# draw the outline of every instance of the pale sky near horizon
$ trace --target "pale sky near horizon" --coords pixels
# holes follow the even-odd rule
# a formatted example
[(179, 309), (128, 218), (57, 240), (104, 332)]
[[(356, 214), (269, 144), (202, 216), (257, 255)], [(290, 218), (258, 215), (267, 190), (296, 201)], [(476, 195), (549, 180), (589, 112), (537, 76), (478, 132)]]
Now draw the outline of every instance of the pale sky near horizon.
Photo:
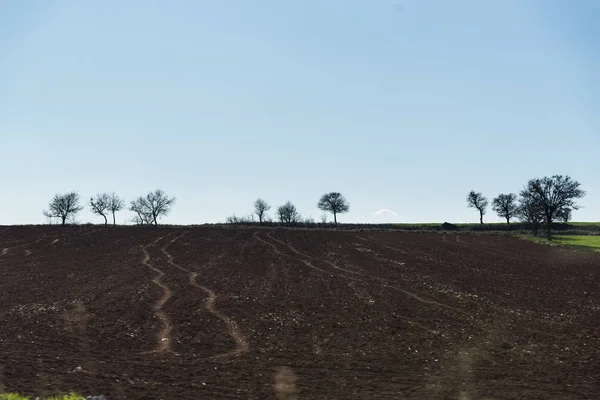
[[(188, 224), (224, 221), (229, 214), (250, 214), (253, 201), (261, 196), (275, 207), (291, 199), (302, 215), (318, 219), (322, 212), (315, 207), (320, 194), (330, 191), (341, 191), (351, 203), (351, 212), (340, 217), (341, 222), (478, 222), (477, 211), (466, 207), (465, 196), (473, 188), (491, 199), (499, 193), (518, 192), (530, 178), (568, 173), (588, 191), (573, 219), (580, 221), (600, 221), (600, 24), (600, 2), (593, 0), (511, 0), (499, 2), (475, 0), (309, 0), (148, 1), (0, 0), (0, 164), (3, 194), (0, 198), (0, 224), (45, 223), (42, 211), (54, 193), (77, 190), (86, 202), (95, 192), (114, 191), (129, 200), (159, 187), (179, 199), (165, 223)], [(77, 218), (82, 222), (102, 222), (87, 210)], [(486, 221), (502, 221), (489, 209)], [(133, 215), (123, 211), (118, 217), (121, 222)]]

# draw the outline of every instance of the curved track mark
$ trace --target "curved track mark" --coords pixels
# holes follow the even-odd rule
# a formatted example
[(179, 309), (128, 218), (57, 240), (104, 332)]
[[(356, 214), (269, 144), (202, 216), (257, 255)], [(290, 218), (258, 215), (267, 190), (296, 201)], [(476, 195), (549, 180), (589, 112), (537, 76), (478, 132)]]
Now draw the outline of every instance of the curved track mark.
[[(0, 254), (3, 256), (7, 255), (11, 250), (29, 246), (36, 244), (42, 241), (43, 240), (49, 238), (47, 237), (43, 237), (33, 241), (35, 242), (27, 243), (10, 247), (3, 248)], [(52, 242), (43, 245), (38, 248), (41, 248), (46, 247), (52, 245), (56, 243), (61, 239), (57, 238), (52, 240)], [(30, 249), (25, 249), (25, 256), (29, 256), (33, 253)], [(15, 260), (22, 257), (15, 256)]]
[(366, 241), (380, 246), (403, 254), (408, 255), (412, 254), (415, 258), (426, 261), (441, 264), (447, 264), (440, 260), (433, 257), (433, 255), (423, 251), (412, 248), (409, 246), (402, 244), (398, 247), (388, 245), (375, 241), (371, 235), (367, 238), (357, 235), (356, 237), (360, 240)]
[[(398, 291), (422, 303), (436, 306), (447, 309), (460, 314), (471, 316), (471, 314), (461, 309), (421, 297), (415, 293), (391, 284), (385, 279), (341, 268), (326, 260), (321, 260), (336, 269), (353, 274), (354, 275), (363, 277), (370, 281), (383, 287)], [(332, 276), (335, 275), (339, 277), (358, 281), (360, 279), (341, 274), (332, 274), (332, 272), (324, 270), (315, 266), (307, 260), (301, 258), (293, 257), (312, 268), (328, 274)], [(273, 240), (284, 245), (297, 254), (305, 257), (314, 258), (306, 255), (297, 250), (290, 245), (282, 241), (275, 239), (268, 234), (266, 235)], [(254, 237), (262, 242), (270, 245), (279, 254), (286, 255), (275, 248), (276, 246), (265, 241), (257, 236), (257, 232), (255, 232)]]
[(213, 357), (213, 359), (220, 358), (231, 355), (236, 355), (247, 352), (249, 348), (249, 344), (245, 337), (234, 320), (219, 312), (216, 307), (217, 297), (216, 293), (210, 289), (196, 282), (197, 273), (193, 272), (190, 275), (190, 283), (194, 286), (204, 291), (208, 296), (205, 301), (205, 307), (207, 310), (225, 323), (227, 327), (229, 335), (233, 338), (236, 344), (236, 349), (231, 352)]
[[(438, 259), (433, 258), (425, 252), (415, 249), (411, 249), (405, 245), (401, 245), (402, 247), (397, 247), (388, 245), (381, 243), (376, 240), (370, 235), (368, 239), (357, 235), (358, 239), (393, 251), (413, 257), (422, 261), (428, 262), (432, 262), (440, 265), (444, 265), (454, 267), (461, 267), (454, 262), (449, 262)], [(466, 266), (468, 268), (476, 272), (476, 273), (480, 273), (480, 269)], [(488, 268), (499, 272), (503, 272), (498, 268), (489, 266)]]
[[(152, 279), (153, 283), (160, 287), (163, 292), (163, 294), (154, 305), (153, 309), (156, 316), (161, 322), (163, 326), (162, 330), (158, 333), (158, 340), (156, 352), (172, 352), (172, 339), (171, 335), (172, 329), (172, 325), (169, 317), (162, 309), (163, 307), (173, 294), (169, 287), (161, 282), (161, 278), (165, 275), (162, 271), (154, 267), (150, 262), (150, 255), (147, 249), (150, 245), (146, 246), (143, 246), (142, 249), (144, 256), (142, 263), (159, 274)], [(152, 245), (159, 241), (164, 237), (161, 237), (151, 244)]]
[(301, 252), (289, 244), (273, 237), (268, 233), (267, 235), (270, 239), (287, 247), (292, 251), (297, 254), (303, 257), (315, 260), (319, 260), (329, 265), (335, 269), (352, 274), (360, 276), (365, 276), (365, 277), (369, 276), (362, 273), (347, 269), (341, 267), (327, 260), (320, 258), (313, 257)]
[(42, 237), (32, 242), (4, 248), (3, 247), (1, 255), (7, 255), (11, 250), (28, 246), (38, 243), (46, 238), (47, 237)]
[[(263, 239), (258, 236), (258, 232), (253, 233), (253, 237), (262, 243), (267, 245), (271, 247), (276, 254), (286, 257), (294, 259), (301, 262), (310, 268), (321, 272), (329, 275), (333, 277), (334, 275), (340, 277), (347, 279), (354, 280), (359, 280), (355, 278), (342, 275), (335, 274), (330, 271), (320, 268), (314, 265), (309, 261), (304, 259), (288, 255), (280, 251), (274, 244), (270, 243)], [(269, 238), (274, 239), (270, 237), (270, 235)]]
[(174, 238), (167, 244), (160, 249), (166, 257), (169, 264), (178, 269), (189, 274), (190, 282), (191, 285), (203, 291), (208, 295), (204, 302), (206, 310), (222, 321), (226, 325), (228, 333), (232, 337), (236, 344), (236, 348), (232, 351), (211, 358), (213, 359), (220, 358), (232, 355), (236, 355), (247, 352), (249, 348), (249, 343), (234, 320), (217, 310), (216, 305), (218, 296), (214, 291), (198, 283), (196, 279), (198, 274), (183, 267), (175, 262), (173, 257), (167, 250), (168, 246), (172, 244), (176, 241), (185, 236), (188, 233), (186, 232)]
[[(485, 307), (489, 308), (503, 315), (502, 324), (518, 326), (517, 322), (507, 319), (507, 315), (509, 317), (515, 318), (515, 317), (511, 310), (506, 308), (490, 304), (486, 304)], [(371, 237), (368, 239), (357, 235), (357, 238), (366, 242), (386, 248), (404, 254), (408, 254), (404, 249), (400, 249), (392, 246), (386, 245), (377, 241)], [(524, 329), (537, 334), (550, 337), (561, 340), (568, 340), (568, 338), (564, 336), (554, 334), (549, 331), (544, 331), (532, 328), (528, 326), (523, 326)], [(464, 298), (461, 300), (467, 302), (474, 304), (481, 304), (481, 301)], [(534, 319), (547, 324), (547, 321), (539, 317)], [(459, 309), (453, 309), (456, 311), (461, 312), (467, 315), (471, 315)], [(468, 245), (467, 243), (459, 240), (458, 243), (461, 245)], [(497, 268), (488, 267), (489, 269), (498, 270)], [(449, 263), (444, 263), (447, 265), (456, 265)], [(397, 290), (403, 290), (399, 288), (394, 288)], [(412, 294), (405, 293), (410, 296)], [(518, 316), (517, 320), (521, 318)]]

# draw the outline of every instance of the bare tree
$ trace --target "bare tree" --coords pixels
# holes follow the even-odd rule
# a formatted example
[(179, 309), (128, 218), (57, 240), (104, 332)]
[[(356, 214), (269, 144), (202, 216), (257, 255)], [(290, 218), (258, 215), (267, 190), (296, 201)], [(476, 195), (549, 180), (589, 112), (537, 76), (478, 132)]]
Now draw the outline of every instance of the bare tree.
[(271, 209), (271, 206), (264, 200), (260, 198), (255, 201), (254, 206), (255, 210), (255, 214), (258, 216), (260, 225), (263, 225), (264, 219), (265, 215), (266, 217), (266, 212)]
[(146, 201), (145, 197), (140, 197), (135, 200), (130, 202), (130, 210), (136, 213), (136, 217), (134, 217), (133, 222), (140, 225), (150, 224), (152, 220), (149, 211), (149, 207)]
[(50, 202), (48, 210), (44, 210), (43, 214), (48, 218), (59, 218), (63, 227), (68, 222), (74, 222), (76, 214), (84, 208), (79, 205), (80, 198), (78, 192), (71, 192), (64, 194), (56, 194)]
[(342, 194), (338, 192), (330, 192), (322, 195), (317, 205), (320, 210), (332, 213), (334, 217), (334, 224), (338, 225), (337, 224), (337, 213), (344, 213), (348, 212), (350, 208), (349, 204)]
[(135, 224), (136, 225), (144, 225), (144, 221), (140, 218), (139, 214), (131, 218), (131, 222)]
[(542, 210), (547, 228), (547, 236), (548, 240), (552, 240), (552, 223), (559, 218), (564, 209), (575, 210), (581, 208), (575, 201), (585, 196), (586, 192), (580, 189), (581, 184), (573, 179), (570, 176), (556, 175), (549, 177), (531, 179), (526, 186), (521, 192), (521, 196), (530, 198), (533, 203)]
[(234, 214), (227, 217), (225, 223), (228, 224), (235, 224), (239, 223), (239, 217), (238, 217)]
[(146, 197), (149, 207), (150, 214), (152, 217), (152, 221), (156, 227), (157, 225), (157, 221), (160, 216), (166, 216), (170, 212), (172, 207), (176, 200), (176, 197), (168, 197), (164, 191), (158, 189), (153, 192), (149, 193)]
[(136, 212), (139, 220), (144, 224), (153, 224), (155, 227), (158, 226), (158, 217), (165, 216), (170, 212), (172, 207), (176, 200), (176, 197), (168, 197), (164, 191), (158, 189), (153, 192), (148, 193), (146, 196), (140, 197), (130, 203), (130, 210)]
[(99, 193), (94, 197), (90, 198), (90, 207), (93, 214), (99, 215), (103, 217), (105, 221), (105, 227), (108, 224), (107, 215), (110, 199), (110, 195), (106, 193)]
[(299, 222), (301, 218), (300, 214), (297, 211), (296, 207), (289, 201), (277, 208), (277, 214), (279, 219), (282, 224), (291, 225)]
[(467, 197), (467, 201), (468, 207), (472, 208), (476, 208), (479, 212), (480, 216), (480, 224), (483, 224), (483, 216), (486, 212), (486, 209), (488, 205), (488, 200), (480, 192), (476, 192), (471, 190)]
[(239, 217), (234, 214), (229, 216), (226, 219), (226, 223), (229, 224), (251, 224), (255, 223), (255, 219), (254, 214), (250, 214), (246, 216)]
[(115, 214), (120, 211), (124, 209), (126, 204), (124, 199), (123, 199), (118, 196), (113, 192), (113, 193), (109, 195), (108, 208), (108, 212), (109, 210), (112, 214), (113, 218), (113, 226), (116, 226), (116, 219)]
[(541, 224), (544, 219), (543, 211), (539, 205), (527, 194), (521, 194), (521, 196), (517, 210), (517, 216), (519, 220), (528, 224), (529, 224), (533, 232), (534, 236), (538, 235), (539, 228)]
[(557, 219), (562, 222), (564, 223), (568, 223), (571, 221), (572, 217), (572, 210), (569, 208), (562, 208), (557, 214)]
[(517, 210), (518, 206), (516, 202), (517, 198), (516, 194), (511, 193), (509, 194), (501, 194), (494, 198), (492, 202), (492, 210), (496, 212), (498, 216), (506, 219), (507, 224), (510, 224), (510, 219), (515, 217), (517, 214)]

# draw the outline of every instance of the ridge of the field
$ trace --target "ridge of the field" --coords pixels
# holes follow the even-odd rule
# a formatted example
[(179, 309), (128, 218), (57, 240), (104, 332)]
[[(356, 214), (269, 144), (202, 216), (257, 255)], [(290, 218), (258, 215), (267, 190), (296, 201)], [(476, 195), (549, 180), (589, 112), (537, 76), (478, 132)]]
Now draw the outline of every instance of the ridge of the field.
[[(456, 232), (530, 232), (530, 227), (527, 223), (515, 222), (508, 224), (504, 222), (484, 223), (434, 223), (430, 222), (424, 223), (340, 223), (336, 225), (332, 223), (309, 223), (299, 222), (290, 227), (274, 222), (266, 222), (262, 224), (256, 222), (231, 223), (176, 224), (161, 224), (156, 228), (179, 228), (212, 227), (218, 228), (245, 227), (275, 228), (282, 227), (292, 228), (354, 230), (359, 229), (402, 231), (434, 231), (439, 232), (443, 231)], [(600, 235), (600, 222), (578, 222), (560, 223), (552, 223), (552, 230), (564, 234), (585, 234)], [(21, 225), (0, 225), (0, 230), (10, 227), (56, 227), (60, 225), (36, 224), (23, 224)], [(105, 227), (104, 224), (85, 223), (81, 224), (68, 225), (67, 227), (85, 229), (91, 227)], [(127, 225), (119, 225), (113, 226), (109, 224), (107, 228), (150, 228), (153, 226)]]
[(105, 394), (107, 399), (143, 398), (274, 399), (324, 398), (333, 399), (442, 399), (595, 399), (599, 390), (600, 336), (600, 254), (527, 241), (507, 232), (437, 231), (421, 229), (416, 232), (343, 225), (335, 229), (321, 229), (215, 225), (154, 227), (81, 225), (65, 226), (0, 226), (0, 393), (20, 393), (35, 398), (70, 392)]

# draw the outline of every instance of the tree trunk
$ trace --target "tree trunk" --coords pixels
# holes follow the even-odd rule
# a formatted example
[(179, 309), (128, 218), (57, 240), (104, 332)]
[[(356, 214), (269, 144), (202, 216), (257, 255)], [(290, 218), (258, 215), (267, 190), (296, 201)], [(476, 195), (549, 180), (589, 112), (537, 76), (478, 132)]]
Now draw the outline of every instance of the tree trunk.
[(104, 216), (105, 222), (105, 228), (107, 226), (108, 222), (107, 218), (105, 214), (102, 214), (103, 218)]
[(259, 223), (262, 227), (263, 223), (263, 218), (262, 214), (259, 214)]
[(61, 217), (62, 221), (62, 226), (65, 226), (66, 224), (66, 216), (63, 216)]
[(511, 218), (507, 217), (506, 216), (507, 224), (510, 224), (510, 219)]
[(334, 225), (337, 225), (337, 214), (334, 210), (333, 214), (334, 216)]
[(113, 218), (113, 226), (116, 226), (116, 222), (115, 213), (113, 210), (112, 214)]
[(483, 224), (483, 213), (484, 212), (480, 211), (480, 224)]
[(549, 217), (547, 220), (547, 238), (550, 242), (552, 239), (552, 235), (551, 231), (552, 227), (552, 221)]

